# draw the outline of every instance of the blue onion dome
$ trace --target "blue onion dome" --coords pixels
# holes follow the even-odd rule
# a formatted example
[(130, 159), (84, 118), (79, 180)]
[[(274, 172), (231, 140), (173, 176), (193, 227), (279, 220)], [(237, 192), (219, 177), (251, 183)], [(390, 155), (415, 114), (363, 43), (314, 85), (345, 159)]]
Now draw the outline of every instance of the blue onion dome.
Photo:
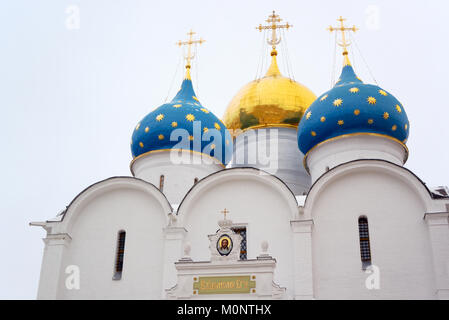
[(345, 63), (340, 77), (334, 87), (316, 99), (305, 112), (299, 124), (298, 131), (298, 147), (306, 155), (313, 148), (319, 144), (334, 138), (352, 135), (376, 135), (392, 139), (404, 146), (409, 134), (409, 121), (402, 104), (390, 93), (375, 85), (365, 84), (357, 77), (350, 63)]
[(135, 128), (132, 135), (131, 148), (133, 159), (141, 155), (151, 152), (173, 149), (180, 149), (193, 151), (203, 153), (211, 156), (215, 158), (225, 165), (229, 162), (232, 156), (232, 139), (230, 134), (225, 125), (211, 112), (200, 103), (193, 89), (190, 73), (189, 65), (185, 77), (182, 83), (181, 88), (171, 102), (162, 105), (151, 112), (142, 119)]

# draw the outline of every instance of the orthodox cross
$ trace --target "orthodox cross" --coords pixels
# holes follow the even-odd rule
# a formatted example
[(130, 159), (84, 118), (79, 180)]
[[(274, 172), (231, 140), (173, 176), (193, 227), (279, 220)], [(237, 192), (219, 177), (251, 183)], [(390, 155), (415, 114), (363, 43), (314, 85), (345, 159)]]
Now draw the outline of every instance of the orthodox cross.
[(220, 212), (224, 214), (224, 220), (226, 220), (226, 214), (230, 212), (225, 208), (223, 211)]
[(278, 38), (276, 30), (279, 29), (288, 29), (293, 26), (288, 23), (284, 24), (279, 24), (282, 20), (282, 19), (278, 17), (280, 16), (275, 14), (275, 10), (268, 18), (266, 21), (269, 25), (264, 26), (261, 24), (257, 27), (255, 28), (257, 29), (261, 32), (262, 30), (271, 29), (272, 31), (271, 39), (267, 39), (267, 43), (271, 45), (273, 50), (277, 47), (275, 46), (279, 44), (281, 40), (280, 35)]
[(340, 22), (340, 26), (337, 27), (329, 26), (328, 30), (331, 32), (336, 31), (340, 31), (342, 39), (341, 42), (337, 42), (339, 46), (343, 47), (343, 54), (345, 61), (345, 65), (350, 65), (350, 61), (349, 61), (347, 48), (350, 44), (351, 43), (347, 41), (345, 33), (347, 31), (351, 31), (355, 32), (358, 30), (355, 25), (352, 27), (345, 27), (344, 24), (345, 19), (340, 16), (340, 18), (336, 20)]
[(206, 41), (201, 38), (198, 40), (194, 40), (192, 36), (196, 33), (191, 30), (190, 31), (190, 32), (186, 34), (189, 36), (188, 40), (184, 41), (179, 41), (175, 44), (181, 47), (182, 45), (187, 46), (187, 55), (185, 55), (186, 63), (186, 67), (188, 70), (191, 66), (191, 61), (194, 57), (195, 56), (192, 52), (191, 48), (193, 44), (201, 44)]

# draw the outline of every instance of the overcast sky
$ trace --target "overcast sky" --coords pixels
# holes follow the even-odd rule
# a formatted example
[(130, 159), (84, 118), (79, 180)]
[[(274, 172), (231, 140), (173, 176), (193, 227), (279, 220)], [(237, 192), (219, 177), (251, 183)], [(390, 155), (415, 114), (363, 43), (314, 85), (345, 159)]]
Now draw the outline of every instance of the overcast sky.
[[(220, 117), (234, 94), (246, 83), (254, 79), (263, 50), (261, 35), (255, 28), (273, 9), (294, 26), (287, 34), (288, 53), (295, 79), (308, 87), (317, 95), (329, 89), (333, 72), (334, 38), (325, 29), (341, 15), (360, 28), (355, 37), (361, 56), (354, 44), (350, 49), (356, 71), (365, 82), (373, 83), (375, 79), (379, 85), (396, 96), (402, 102), (410, 120), (409, 159), (406, 165), (430, 186), (449, 185), (449, 129), (448, 75), (449, 1), (262, 1), (217, 1), (57, 0), (2, 0), (0, 6), (0, 98), (2, 119), (0, 139), (3, 150), (0, 162), (2, 169), (0, 210), (2, 214), (0, 280), (0, 298), (35, 299), (37, 291), (45, 232), (40, 228), (27, 226), (30, 221), (42, 221), (52, 218), (82, 190), (93, 183), (111, 176), (130, 175), (129, 166), (131, 156), (129, 144), (133, 128), (144, 115), (174, 95), (182, 80), (181, 53), (175, 42), (184, 38), (191, 27), (207, 41), (201, 47), (192, 72), (198, 96), (202, 103)], [(279, 53), (280, 67), (286, 73), (285, 65)], [(338, 50), (337, 69), (342, 65)]]

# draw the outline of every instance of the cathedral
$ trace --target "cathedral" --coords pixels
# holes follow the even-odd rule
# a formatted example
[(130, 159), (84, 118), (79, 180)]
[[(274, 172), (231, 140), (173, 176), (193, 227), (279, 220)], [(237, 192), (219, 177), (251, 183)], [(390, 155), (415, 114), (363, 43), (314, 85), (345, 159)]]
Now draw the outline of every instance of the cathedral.
[(391, 92), (376, 85), (364, 83), (357, 75), (348, 55), (350, 34), (358, 28), (345, 26), (343, 17), (329, 31), (338, 34), (338, 45), (343, 49), (341, 75), (330, 90), (317, 96), (305, 86), (280, 73), (277, 61), (281, 34), (291, 27), (274, 12), (256, 29), (266, 33), (271, 52), (271, 61), (264, 75), (245, 85), (233, 96), (221, 121), (208, 106), (203, 106), (195, 93), (191, 77), (192, 62), (196, 48), (204, 42), (189, 31), (187, 40), (177, 42), (185, 51), (185, 74), (179, 90), (171, 101), (163, 104), (144, 116), (132, 130), (130, 176), (114, 176), (83, 189), (56, 217), (29, 225), (44, 227), (46, 233), (37, 299), (240, 299), (449, 299), (449, 189), (445, 187), (430, 187), (405, 166), (409, 153), (406, 143), (411, 127), (405, 108)]

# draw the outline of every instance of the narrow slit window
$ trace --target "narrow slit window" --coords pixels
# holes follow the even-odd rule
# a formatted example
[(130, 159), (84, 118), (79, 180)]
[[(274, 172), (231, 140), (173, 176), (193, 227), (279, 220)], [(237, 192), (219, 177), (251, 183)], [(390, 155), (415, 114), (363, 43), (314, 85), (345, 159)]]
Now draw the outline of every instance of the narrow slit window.
[(195, 185), (198, 181), (198, 178), (194, 178), (194, 183)]
[(164, 179), (165, 179), (164, 175), (161, 175), (160, 178), (160, 184), (159, 188), (161, 192), (163, 192), (164, 184)]
[(240, 246), (240, 260), (247, 260), (247, 234), (246, 227), (235, 227), (231, 229), (235, 232), (235, 233), (240, 234), (242, 238)]
[(360, 250), (362, 264), (365, 267), (371, 264), (371, 258), (370, 241), (369, 234), (368, 219), (365, 217), (360, 217), (358, 221), (359, 227)]
[(117, 247), (116, 253), (115, 270), (113, 280), (120, 280), (122, 276), (124, 257), (125, 244), (126, 232), (121, 230), (118, 234)]

